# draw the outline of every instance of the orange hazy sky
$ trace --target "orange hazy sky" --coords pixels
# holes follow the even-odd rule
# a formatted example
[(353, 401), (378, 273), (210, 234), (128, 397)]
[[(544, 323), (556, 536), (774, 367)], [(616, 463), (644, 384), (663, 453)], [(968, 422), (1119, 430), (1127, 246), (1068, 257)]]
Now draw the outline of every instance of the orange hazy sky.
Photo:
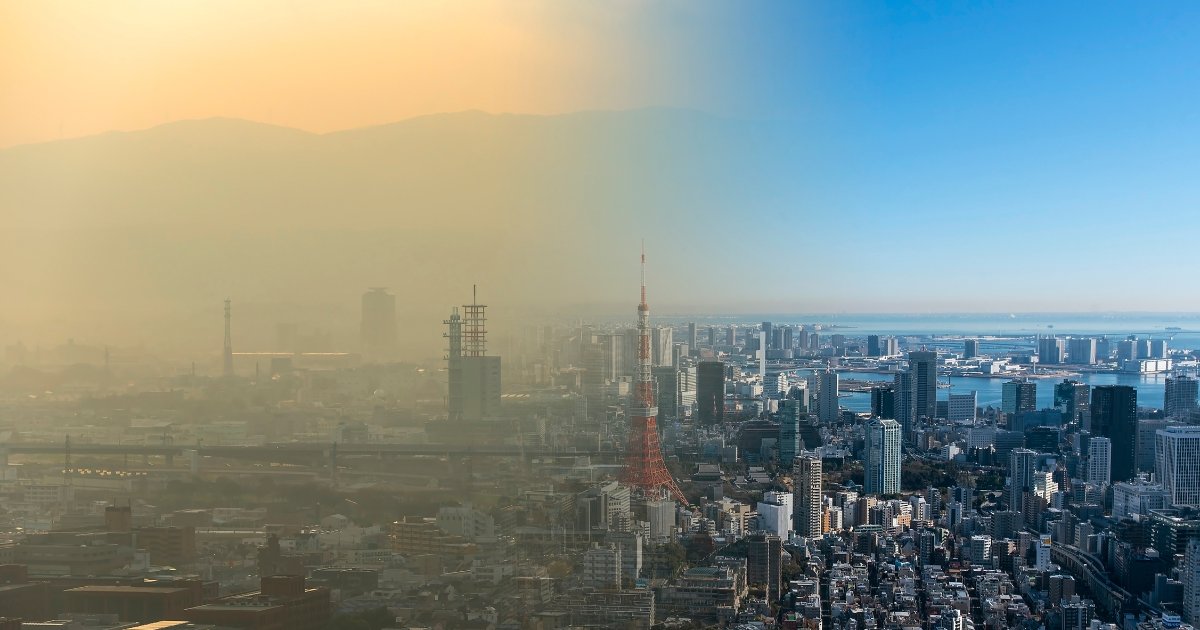
[(673, 23), (685, 29), (701, 10), (679, 0), (650, 5), (624, 0), (600, 3), (555, 1), (441, 2), (422, 0), (259, 0), (29, 0), (0, 2), (0, 147), (146, 127), (174, 120), (220, 116), (244, 118), (320, 132), (384, 123), (424, 114), (474, 109), (496, 112), (555, 113), (585, 109), (615, 109), (654, 106), (706, 107), (695, 100), (697, 76), (682, 61), (681, 37)]

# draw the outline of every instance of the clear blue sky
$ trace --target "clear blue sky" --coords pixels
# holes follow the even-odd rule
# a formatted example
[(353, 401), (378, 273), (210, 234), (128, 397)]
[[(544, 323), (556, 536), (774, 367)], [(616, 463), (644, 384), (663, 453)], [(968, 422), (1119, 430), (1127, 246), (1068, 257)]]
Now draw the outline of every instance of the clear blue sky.
[[(740, 117), (785, 119), (793, 126), (797, 152), (795, 187), (782, 204), (761, 204), (750, 217), (824, 235), (815, 249), (791, 255), (792, 263), (820, 268), (814, 289), (844, 310), (881, 310), (880, 299), (900, 310), (1164, 310), (1200, 310), (1200, 300), (1187, 281), (1199, 271), (1192, 251), (1200, 220), (1200, 3), (1014, 2), (929, 3), (869, 2), (786, 3), (756, 3), (751, 10), (706, 21), (695, 30), (697, 55), (715, 68), (712, 82), (694, 82), (698, 103)], [(1094, 297), (1106, 291), (1123, 298), (1119, 303)], [(907, 275), (926, 288), (893, 280)]]

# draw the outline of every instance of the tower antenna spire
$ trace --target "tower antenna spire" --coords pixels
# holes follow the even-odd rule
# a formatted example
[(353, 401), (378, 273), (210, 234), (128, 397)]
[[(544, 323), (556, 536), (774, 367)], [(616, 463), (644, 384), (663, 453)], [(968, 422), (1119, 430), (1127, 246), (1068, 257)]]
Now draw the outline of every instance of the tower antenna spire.
[(642, 239), (641, 246), (641, 255), (640, 259), (641, 269), (641, 300), (640, 304), (645, 305), (646, 303), (646, 260), (644, 243), (644, 239)]
[(671, 496), (686, 506), (687, 500), (664, 463), (656, 419), (658, 410), (655, 399), (651, 352), (651, 333), (649, 327), (649, 308), (646, 302), (645, 267), (645, 253), (643, 240), (641, 259), (641, 300), (638, 306), (637, 333), (638, 337), (636, 366), (630, 413), (630, 432), (622, 480), (639, 491), (648, 498), (656, 499), (665, 496)]

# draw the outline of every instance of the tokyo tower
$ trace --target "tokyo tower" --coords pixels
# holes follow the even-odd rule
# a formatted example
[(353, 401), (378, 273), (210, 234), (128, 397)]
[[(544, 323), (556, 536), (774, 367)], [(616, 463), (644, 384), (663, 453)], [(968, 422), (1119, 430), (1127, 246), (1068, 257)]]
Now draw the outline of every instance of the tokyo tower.
[(643, 246), (641, 257), (641, 300), (638, 306), (638, 334), (637, 357), (632, 406), (630, 410), (630, 431), (625, 465), (622, 475), (623, 482), (642, 491), (645, 496), (654, 497), (669, 494), (685, 506), (688, 502), (664, 464), (656, 423), (657, 409), (654, 393), (651, 363), (649, 320), (649, 307), (646, 300), (645, 255)]

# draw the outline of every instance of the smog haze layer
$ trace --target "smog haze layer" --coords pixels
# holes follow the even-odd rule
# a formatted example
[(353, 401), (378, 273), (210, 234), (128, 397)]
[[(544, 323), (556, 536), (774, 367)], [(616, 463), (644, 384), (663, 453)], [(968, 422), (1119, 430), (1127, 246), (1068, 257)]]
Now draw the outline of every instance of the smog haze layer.
[[(655, 314), (791, 312), (1197, 311), (1200, 303), (1145, 256), (1103, 255), (1163, 237), (1150, 216), (1173, 216), (1172, 234), (1195, 231), (1193, 178), (1198, 127), (1188, 108), (1200, 85), (1185, 63), (1198, 53), (1188, 7), (1149, 16), (1135, 7), (1109, 7), (1081, 22), (1072, 7), (740, 4), (737, 8), (689, 2), (586, 4), (468, 2), (90, 3), (59, 0), (0, 6), (0, 229), (0, 343), (142, 345), (171, 356), (215, 356), (221, 347), (221, 300), (233, 299), (237, 350), (272, 350), (277, 323), (328, 333), (334, 349), (354, 350), (362, 291), (380, 285), (396, 293), (402, 350), (416, 359), (441, 355), (441, 320), (478, 285), (500, 334), (520, 321), (634, 316), (639, 241), (648, 242), (651, 305)], [(1128, 291), (1099, 293), (1090, 282), (1064, 282), (1054, 270), (1083, 273)], [(1175, 275), (1196, 271), (1187, 256)]]

